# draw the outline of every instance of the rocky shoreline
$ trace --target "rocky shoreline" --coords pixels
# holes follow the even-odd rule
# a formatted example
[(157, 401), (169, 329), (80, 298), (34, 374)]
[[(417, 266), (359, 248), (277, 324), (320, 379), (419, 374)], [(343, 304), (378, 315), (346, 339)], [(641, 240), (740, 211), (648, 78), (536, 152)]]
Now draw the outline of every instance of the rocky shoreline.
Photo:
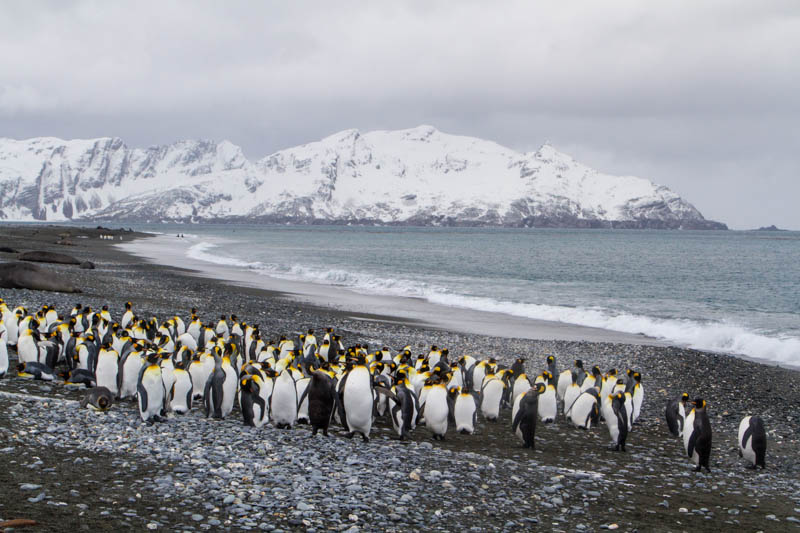
[[(70, 265), (48, 265), (84, 291), (80, 295), (7, 289), (0, 292), (10, 306), (23, 305), (33, 310), (46, 303), (65, 313), (77, 302), (97, 308), (107, 303), (116, 317), (129, 299), (141, 314), (161, 318), (199, 308), (203, 321), (230, 312), (272, 334), (296, 335), (306, 329), (332, 326), (343, 333), (345, 343), (386, 344), (396, 349), (408, 344), (419, 351), (433, 344), (510, 364), (517, 357), (526, 357), (529, 374), (543, 371), (545, 354), (555, 355), (562, 370), (578, 358), (606, 369), (640, 369), (646, 393), (641, 420), (628, 438), (628, 454), (609, 452), (606, 426), (583, 432), (560, 417), (555, 424), (537, 427), (536, 451), (525, 450), (511, 433), (508, 411), (495, 425), (479, 419), (477, 435), (448, 434), (446, 441), (434, 443), (425, 427), (417, 428), (410, 443), (397, 441), (389, 423), (381, 420), (370, 444), (334, 436), (311, 438), (309, 429), (246, 428), (237, 409), (225, 421), (206, 420), (198, 410), (153, 426), (142, 425), (134, 404), (122, 401), (106, 414), (77, 409), (74, 403), (84, 393), (55, 383), (30, 382), (13, 376), (0, 380), (0, 455), (8, 466), (0, 475), (0, 519), (31, 518), (43, 524), (38, 530), (86, 529), (277, 530), (526, 530), (597, 531), (602, 529), (699, 531), (722, 528), (774, 531), (800, 528), (800, 372), (726, 356), (673, 347), (509, 339), (441, 331), (359, 312), (344, 312), (301, 304), (285, 295), (197, 279), (180, 270), (148, 264), (117, 250), (111, 243), (145, 236), (123, 231), (29, 225), (0, 227), (0, 244), (22, 251), (39, 250), (65, 252), (97, 265), (94, 271)], [(714, 435), (710, 474), (695, 474), (678, 441), (669, 435), (662, 417), (665, 400), (684, 391), (707, 399)], [(739, 420), (749, 413), (763, 417), (769, 437), (766, 471), (749, 471), (737, 454), (736, 436)], [(68, 231), (72, 246), (53, 244)], [(0, 253), (5, 262), (15, 254)]]

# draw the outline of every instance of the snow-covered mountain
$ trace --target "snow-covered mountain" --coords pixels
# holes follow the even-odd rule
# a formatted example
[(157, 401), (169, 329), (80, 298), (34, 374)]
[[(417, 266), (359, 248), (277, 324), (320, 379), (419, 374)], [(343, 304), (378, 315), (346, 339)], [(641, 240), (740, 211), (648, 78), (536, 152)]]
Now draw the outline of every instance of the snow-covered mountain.
[(547, 144), (533, 153), (520, 153), (490, 141), (446, 134), (427, 125), (407, 130), (361, 133), (350, 129), (309, 144), (283, 150), (255, 162), (245, 159), (241, 149), (229, 142), (187, 141), (144, 149), (130, 149), (118, 138), (64, 141), (56, 138), (0, 139), (0, 219), (58, 221), (76, 219), (148, 221), (176, 220), (201, 221), (330, 222), (411, 224), (724, 229), (725, 225), (704, 219), (698, 210), (668, 189), (641, 178), (606, 175), (581, 164)]

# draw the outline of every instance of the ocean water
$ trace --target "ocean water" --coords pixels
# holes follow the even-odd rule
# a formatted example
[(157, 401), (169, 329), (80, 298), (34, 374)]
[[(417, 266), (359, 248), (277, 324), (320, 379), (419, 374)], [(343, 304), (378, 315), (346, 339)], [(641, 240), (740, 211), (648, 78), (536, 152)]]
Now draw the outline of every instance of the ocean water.
[(466, 228), (420, 228), (321, 226), (190, 225), (138, 225), (136, 229), (169, 234), (182, 233), (188, 236), (187, 258), (247, 269), (277, 278), (340, 286), (361, 293), (415, 297), (439, 304), (646, 335), (684, 346), (735, 354), (800, 366), (800, 232), (736, 232)]

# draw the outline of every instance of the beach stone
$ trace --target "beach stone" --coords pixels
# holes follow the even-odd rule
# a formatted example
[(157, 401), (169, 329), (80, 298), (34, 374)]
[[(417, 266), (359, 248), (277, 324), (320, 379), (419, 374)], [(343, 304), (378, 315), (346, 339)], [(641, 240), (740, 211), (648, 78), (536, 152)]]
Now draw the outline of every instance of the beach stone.
[(20, 485), (20, 490), (27, 491), (40, 489), (42, 485), (28, 483), (24, 483)]

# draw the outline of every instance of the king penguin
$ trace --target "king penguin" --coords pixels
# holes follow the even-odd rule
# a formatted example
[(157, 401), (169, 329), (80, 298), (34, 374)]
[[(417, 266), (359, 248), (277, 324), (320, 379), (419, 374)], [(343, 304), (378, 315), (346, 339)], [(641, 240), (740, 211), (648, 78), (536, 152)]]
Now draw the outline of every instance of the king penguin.
[(523, 442), (525, 448), (535, 449), (535, 444), (534, 440), (538, 414), (539, 412), (538, 404), (539, 398), (545, 392), (549, 386), (539, 383), (532, 389), (523, 394), (518, 404), (518, 410), (513, 418), (512, 426), (512, 430)]
[(309, 422), (312, 427), (312, 436), (315, 436), (320, 429), (324, 436), (328, 436), (328, 429), (335, 409), (336, 399), (336, 393), (335, 382), (333, 378), (323, 370), (317, 370), (312, 372), (310, 380), (304, 392), (305, 400), (307, 401)]
[(172, 386), (169, 392), (169, 397), (168, 406), (171, 411), (177, 414), (186, 414), (191, 410), (193, 385), (191, 376), (187, 370), (185, 361), (179, 361), (174, 364)]
[(448, 425), (449, 412), (450, 412), (448, 401), (448, 392), (446, 388), (446, 383), (439, 379), (431, 388), (428, 394), (424, 407), (424, 414), (426, 427), (431, 431), (434, 440), (444, 440)]
[(456, 429), (459, 433), (469, 434), (473, 434), (475, 430), (477, 411), (477, 401), (474, 392), (470, 391), (467, 387), (462, 387), (455, 401), (454, 414)]
[[(579, 395), (564, 415), (570, 419), (575, 426), (584, 429), (590, 429), (592, 424), (597, 425), (599, 421), (599, 394), (595, 388), (591, 388)], [(572, 387), (577, 389), (576, 384)]]
[(3, 323), (0, 319), (0, 378), (4, 377), (8, 370), (9, 365), (9, 361), (7, 347), (7, 331)]
[(686, 405), (689, 399), (689, 393), (684, 393), (677, 397), (667, 401), (665, 412), (665, 416), (670, 433), (674, 436), (679, 437), (683, 435), (684, 424), (686, 415)]
[(340, 407), (343, 412), (339, 414), (350, 438), (356, 433), (360, 433), (365, 442), (369, 441), (369, 436), (372, 425), (372, 417), (374, 401), (373, 383), (372, 378), (366, 365), (366, 361), (363, 355), (359, 355), (353, 368), (344, 375), (340, 384), (339, 395), (341, 400)]
[(245, 425), (256, 428), (260, 427), (269, 420), (267, 401), (262, 393), (263, 383), (259, 374), (252, 374), (243, 376), (240, 383), (241, 397), (240, 399), (241, 409)]
[(614, 451), (620, 451), (625, 452), (625, 445), (629, 428), (629, 416), (626, 411), (625, 406), (625, 396), (622, 392), (616, 394), (607, 396), (605, 402), (607, 403), (605, 420), (614, 446)]
[(138, 402), (140, 415), (143, 421), (151, 424), (155, 421), (163, 421), (162, 417), (165, 409), (165, 400), (166, 396), (161, 375), (160, 357), (157, 353), (153, 353), (148, 356), (146, 364), (141, 367), (137, 382)]
[(290, 368), (284, 368), (275, 380), (271, 398), (270, 412), (274, 423), (277, 428), (284, 428), (289, 429), (297, 422), (298, 406), (298, 402), (297, 391), (295, 381)]
[(698, 398), (691, 403), (694, 407), (686, 418), (683, 436), (685, 450), (688, 457), (697, 465), (695, 471), (700, 471), (704, 466), (709, 473), (710, 471), (709, 463), (712, 440), (712, 433), (710, 423), (707, 412), (707, 404), (705, 400)]
[(739, 428), (738, 436), (739, 450), (739, 455), (751, 463), (750, 467), (754, 469), (759, 466), (765, 470), (765, 458), (767, 443), (767, 438), (763, 422), (761, 418), (757, 416), (747, 416), (742, 419)]

